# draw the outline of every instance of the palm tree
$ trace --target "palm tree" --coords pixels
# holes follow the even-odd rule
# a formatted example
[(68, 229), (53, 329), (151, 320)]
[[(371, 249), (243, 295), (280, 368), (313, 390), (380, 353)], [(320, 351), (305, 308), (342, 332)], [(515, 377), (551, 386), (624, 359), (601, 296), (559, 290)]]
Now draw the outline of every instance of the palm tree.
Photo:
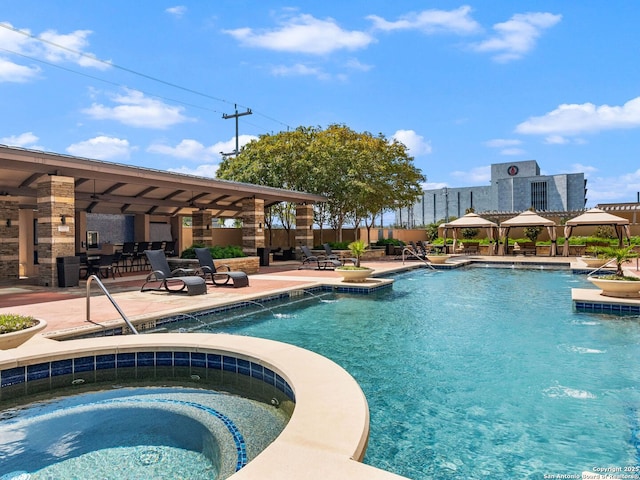
[(355, 266), (360, 268), (360, 257), (364, 254), (367, 247), (366, 243), (360, 240), (355, 241), (350, 243), (348, 247), (352, 255), (356, 258), (356, 262)]
[(628, 262), (630, 259), (638, 257), (638, 254), (633, 250), (632, 246), (620, 248), (621, 247), (602, 247), (602, 252), (608, 257), (615, 260), (616, 264), (616, 276), (623, 277), (624, 275), (622, 267), (624, 263)]

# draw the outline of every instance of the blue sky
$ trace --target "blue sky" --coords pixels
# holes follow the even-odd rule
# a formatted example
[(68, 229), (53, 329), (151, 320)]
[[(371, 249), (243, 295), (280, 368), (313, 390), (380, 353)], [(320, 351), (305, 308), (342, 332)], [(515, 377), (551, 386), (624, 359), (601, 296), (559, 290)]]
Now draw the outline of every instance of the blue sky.
[(535, 159), (545, 174), (584, 172), (588, 180), (588, 206), (609, 202), (635, 202), (640, 188), (640, 3), (633, 0), (606, 1), (594, 0), (544, 1), (479, 0), (474, 2), (361, 0), (288, 3), (240, 0), (173, 2), (167, 1), (3, 0), (0, 15), (0, 143), (212, 177), (223, 153), (235, 148), (235, 121), (221, 116), (251, 110), (253, 114), (239, 118), (240, 144), (263, 134), (304, 126), (326, 126), (334, 122), (403, 141), (428, 180), (424, 188), (488, 185), (490, 164)]

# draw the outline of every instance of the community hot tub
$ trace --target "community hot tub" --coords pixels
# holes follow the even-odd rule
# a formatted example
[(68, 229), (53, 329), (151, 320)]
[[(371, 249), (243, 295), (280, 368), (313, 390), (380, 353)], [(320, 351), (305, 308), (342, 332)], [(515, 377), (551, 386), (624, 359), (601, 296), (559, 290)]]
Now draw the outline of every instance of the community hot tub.
[[(121, 419), (134, 412), (135, 421), (121, 421), (118, 428), (142, 431), (150, 425), (164, 431), (177, 429), (176, 424), (193, 433), (177, 440), (180, 453), (194, 452), (202, 457), (188, 459), (216, 478), (345, 478), (398, 478), (393, 475), (359, 463), (365, 452), (369, 426), (367, 403), (358, 385), (348, 373), (324, 357), (288, 344), (260, 339), (227, 335), (203, 334), (159, 334), (142, 336), (106, 337), (62, 342), (35, 340), (19, 348), (0, 353), (0, 401), (4, 405), (15, 405), (32, 396), (60, 392), (64, 394), (119, 380), (118, 371), (139, 385), (122, 382), (130, 392), (123, 397), (102, 391), (77, 405), (70, 403), (23, 422), (42, 422), (50, 427), (51, 423), (87, 419), (95, 415), (108, 415)], [(286, 427), (261, 453), (247, 454), (245, 439), (229, 416), (213, 406), (206, 406), (207, 389), (224, 377), (227, 384), (230, 374), (235, 378), (231, 390), (249, 392), (250, 397), (287, 415)], [(169, 449), (151, 446), (129, 452), (124, 451), (133, 441), (125, 435), (121, 445), (109, 444), (106, 448), (121, 448), (123, 463), (127, 453), (131, 463), (152, 465), (175, 453)], [(172, 389), (149, 392), (144, 384), (151, 371), (164, 375), (171, 370), (173, 377), (162, 380)], [(90, 458), (93, 446), (85, 446), (79, 450)], [(13, 465), (11, 471), (1, 471), (0, 476), (21, 471)], [(12, 427), (11, 418), (5, 418), (0, 424)], [(219, 450), (227, 450), (232, 453), (221, 459)], [(219, 436), (232, 440), (219, 443)]]

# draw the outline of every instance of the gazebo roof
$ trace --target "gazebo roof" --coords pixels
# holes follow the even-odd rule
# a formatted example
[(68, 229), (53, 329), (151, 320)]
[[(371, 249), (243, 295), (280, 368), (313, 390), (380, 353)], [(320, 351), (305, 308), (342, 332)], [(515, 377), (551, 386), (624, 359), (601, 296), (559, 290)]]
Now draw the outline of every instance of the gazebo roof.
[(593, 208), (574, 218), (567, 221), (566, 225), (572, 226), (587, 225), (627, 225), (630, 223), (627, 219), (610, 214), (598, 208)]
[(556, 224), (551, 220), (545, 218), (539, 215), (532, 211), (527, 210), (514, 217), (503, 222), (501, 222), (501, 226), (510, 227), (544, 226), (555, 226)]
[(455, 220), (450, 222), (443, 225), (443, 228), (484, 228), (497, 227), (497, 224), (481, 217), (475, 213), (468, 213), (463, 216)]

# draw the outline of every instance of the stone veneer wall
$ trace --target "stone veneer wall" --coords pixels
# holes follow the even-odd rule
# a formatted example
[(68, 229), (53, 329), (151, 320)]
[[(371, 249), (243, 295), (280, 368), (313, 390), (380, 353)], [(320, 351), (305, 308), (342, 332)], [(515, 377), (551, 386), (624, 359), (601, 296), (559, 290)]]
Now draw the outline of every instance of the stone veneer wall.
[[(75, 205), (74, 178), (51, 175), (37, 183), (38, 224), (37, 229), (39, 273), (39, 284), (45, 286), (58, 286), (56, 264), (56, 258), (75, 255)], [(65, 218), (65, 224), (61, 223), (63, 214)]]
[(8, 199), (0, 201), (0, 281), (11, 280), (17, 280), (19, 277), (19, 217), (18, 200)]
[(306, 246), (313, 247), (314, 236), (313, 233), (313, 205), (299, 204), (296, 207), (296, 221), (295, 242), (295, 246), (305, 245)]
[[(192, 243), (207, 246), (212, 246), (212, 233), (211, 228), (212, 220), (212, 216), (209, 211), (199, 210), (192, 213)], [(183, 245), (182, 248), (185, 249), (191, 245)]]
[(265, 247), (264, 234), (264, 199), (250, 198), (252, 199), (244, 199), (242, 203), (242, 216), (243, 220), (242, 235), (242, 247), (245, 254), (250, 255), (256, 255), (258, 248)]

